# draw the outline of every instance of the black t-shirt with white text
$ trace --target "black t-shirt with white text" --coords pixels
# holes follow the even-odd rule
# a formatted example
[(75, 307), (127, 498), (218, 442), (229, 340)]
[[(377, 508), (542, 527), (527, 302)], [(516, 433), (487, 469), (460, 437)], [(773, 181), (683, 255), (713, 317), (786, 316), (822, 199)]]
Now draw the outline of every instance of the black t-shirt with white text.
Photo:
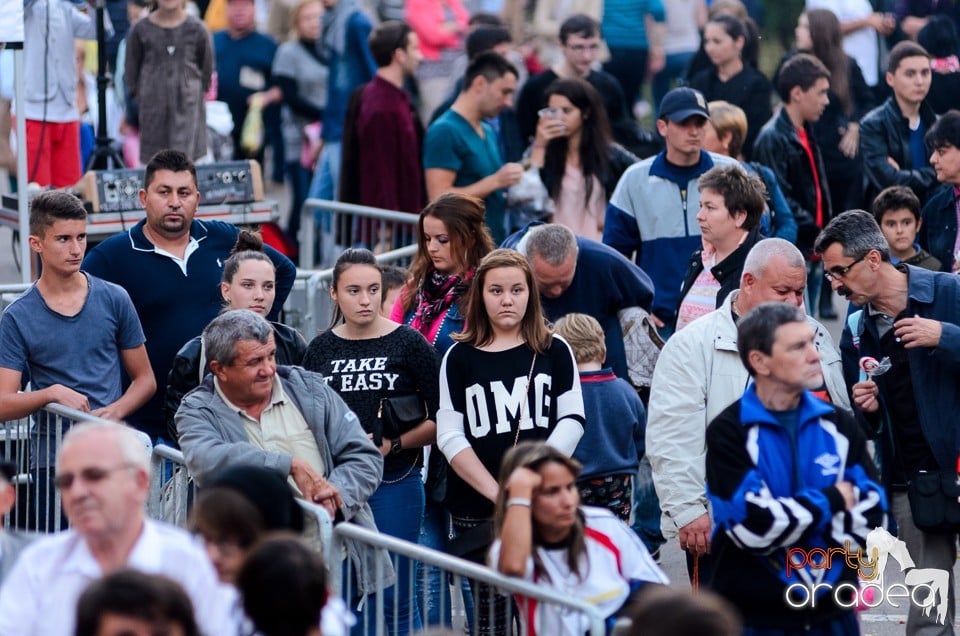
[[(519, 441), (546, 440), (561, 421), (572, 420), (583, 426), (582, 397), (580, 393), (579, 378), (571, 351), (566, 342), (555, 336), (548, 351), (536, 357), (528, 391), (524, 394), (534, 354), (525, 344), (504, 351), (488, 352), (463, 344), (456, 344), (447, 351), (440, 374), (440, 411), (438, 415), (438, 438), (462, 427), (463, 434), (481, 462), (496, 480), (499, 476), (500, 465), (504, 455), (514, 445), (521, 413)], [(447, 508), (456, 517), (489, 518), (493, 511), (492, 503), (479, 494), (452, 470), (448, 473)]]
[[(370, 433), (377, 418), (381, 398), (419, 394), (426, 402), (428, 419), (435, 419), (438, 402), (439, 355), (420, 333), (407, 326), (400, 326), (388, 334), (379, 338), (352, 340), (339, 337), (331, 329), (311, 340), (304, 358), (303, 367), (322, 374), (329, 386), (337, 392), (358, 417), (365, 431)], [(406, 449), (385, 458), (384, 473), (389, 475), (397, 470), (407, 471), (411, 466), (422, 466), (421, 449)]]

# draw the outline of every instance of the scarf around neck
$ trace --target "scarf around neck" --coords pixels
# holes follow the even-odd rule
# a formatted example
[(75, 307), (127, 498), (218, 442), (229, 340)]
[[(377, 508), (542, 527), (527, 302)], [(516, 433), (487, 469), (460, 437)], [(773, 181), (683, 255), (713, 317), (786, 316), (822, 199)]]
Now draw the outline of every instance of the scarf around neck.
[(445, 275), (434, 269), (429, 272), (423, 285), (417, 293), (415, 313), (410, 326), (425, 335), (429, 332), (433, 324), (439, 317), (465, 294), (475, 274), (475, 268), (470, 268), (462, 277), (457, 275)]

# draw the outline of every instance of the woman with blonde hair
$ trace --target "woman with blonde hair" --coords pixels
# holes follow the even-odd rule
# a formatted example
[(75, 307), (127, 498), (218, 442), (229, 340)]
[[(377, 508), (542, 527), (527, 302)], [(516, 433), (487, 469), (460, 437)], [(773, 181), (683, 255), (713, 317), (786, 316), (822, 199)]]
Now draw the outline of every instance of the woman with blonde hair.
[(292, 11), (293, 37), (279, 46), (273, 61), (272, 78), (283, 94), (281, 105), (281, 129), (284, 143), (285, 171), (290, 187), (291, 203), (286, 230), (289, 237), (296, 242), (300, 227), (302, 205), (308, 193), (315, 158), (310, 151), (310, 127), (320, 123), (326, 104), (328, 69), (316, 45), (320, 36), (323, 8), (320, 0), (300, 0)]
[[(561, 338), (552, 335), (543, 317), (537, 287), (527, 259), (517, 251), (498, 248), (486, 256), (478, 267), (474, 283), (467, 295), (466, 327), (445, 355), (440, 374), (440, 408), (437, 414), (438, 446), (450, 463), (447, 504), (455, 537), (450, 551), (477, 562), (484, 562), (493, 537), (493, 505), (500, 491), (495, 478), (506, 450), (525, 440), (546, 441), (570, 456), (583, 433), (584, 411), (578, 373), (571, 349)], [(479, 596), (477, 615), (479, 619), (478, 633), (505, 633), (506, 599), (495, 595), (482, 584), (473, 588)]]

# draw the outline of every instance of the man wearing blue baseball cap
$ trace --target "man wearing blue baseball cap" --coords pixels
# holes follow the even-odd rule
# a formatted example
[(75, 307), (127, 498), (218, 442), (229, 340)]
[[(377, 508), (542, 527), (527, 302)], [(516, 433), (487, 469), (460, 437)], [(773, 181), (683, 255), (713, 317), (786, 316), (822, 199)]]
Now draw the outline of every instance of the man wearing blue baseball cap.
[(667, 336), (664, 326), (673, 324), (680, 291), (690, 255), (701, 247), (700, 228), (696, 217), (700, 207), (697, 183), (698, 177), (716, 165), (736, 165), (733, 159), (702, 150), (709, 113), (705, 96), (693, 89), (684, 87), (671, 90), (661, 101), (657, 129), (665, 141), (665, 149), (656, 155), (634, 164), (623, 174), (608, 204), (602, 241), (635, 261), (652, 278), (656, 288), (652, 314), (662, 336)]

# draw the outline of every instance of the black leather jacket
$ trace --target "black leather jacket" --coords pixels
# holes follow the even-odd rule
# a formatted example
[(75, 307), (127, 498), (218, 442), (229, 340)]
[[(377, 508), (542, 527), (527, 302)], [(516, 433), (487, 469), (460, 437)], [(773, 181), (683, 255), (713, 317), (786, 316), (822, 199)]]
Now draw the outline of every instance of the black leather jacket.
[[(772, 169), (798, 225), (797, 246), (806, 258), (812, 253), (813, 244), (821, 228), (816, 222), (816, 187), (808, 158), (797, 133), (784, 108), (779, 113), (765, 124), (757, 138), (754, 147), (754, 159)], [(810, 125), (805, 123), (804, 128), (812, 145), (822, 198), (823, 215), (822, 224), (826, 224), (831, 218), (830, 194), (823, 160)]]
[[(738, 248), (726, 258), (711, 268), (711, 273), (720, 284), (716, 300), (716, 309), (720, 307), (731, 292), (739, 288), (744, 263), (748, 253), (756, 243), (765, 238), (760, 232), (759, 227), (751, 230)], [(679, 308), (694, 282), (703, 270), (702, 248), (691, 255), (686, 274), (681, 289), (676, 315), (679, 315)], [(677, 323), (674, 319), (674, 329)]]
[[(863, 117), (860, 128), (860, 151), (863, 160), (866, 183), (865, 201), (870, 201), (884, 188), (895, 185), (910, 187), (923, 204), (938, 185), (934, 169), (926, 164), (925, 158), (912, 159), (910, 151), (910, 131), (908, 119), (904, 117), (894, 97), (890, 97), (882, 104)], [(930, 129), (938, 117), (927, 103), (923, 102), (920, 108), (920, 119), (926, 130)], [(886, 161), (889, 156), (901, 167), (896, 169)], [(917, 164), (925, 166), (918, 168), (907, 167)]]
[[(199, 385), (202, 379), (200, 372), (201, 344), (201, 337), (197, 336), (186, 343), (176, 355), (170, 371), (163, 404), (164, 418), (171, 441), (177, 441), (177, 435), (174, 417), (184, 396)], [(307, 344), (304, 338), (296, 329), (280, 323), (271, 322), (274, 332), (275, 343), (277, 347), (276, 358), (277, 365), (301, 365), (306, 349)], [(203, 376), (210, 372), (209, 365), (205, 364)]]

